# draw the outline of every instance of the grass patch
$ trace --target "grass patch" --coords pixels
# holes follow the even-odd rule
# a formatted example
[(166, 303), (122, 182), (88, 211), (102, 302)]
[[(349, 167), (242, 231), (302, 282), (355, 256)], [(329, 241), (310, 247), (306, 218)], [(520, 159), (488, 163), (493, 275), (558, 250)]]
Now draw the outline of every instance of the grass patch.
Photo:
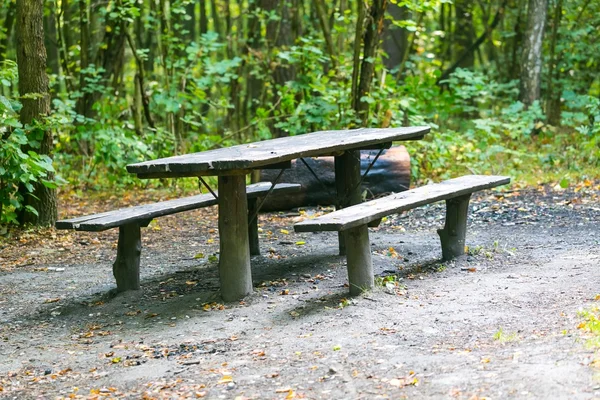
[(506, 332), (502, 329), (504, 328), (499, 328), (499, 330), (494, 334), (493, 339), (501, 343), (518, 342), (520, 339), (519, 335), (515, 332)]

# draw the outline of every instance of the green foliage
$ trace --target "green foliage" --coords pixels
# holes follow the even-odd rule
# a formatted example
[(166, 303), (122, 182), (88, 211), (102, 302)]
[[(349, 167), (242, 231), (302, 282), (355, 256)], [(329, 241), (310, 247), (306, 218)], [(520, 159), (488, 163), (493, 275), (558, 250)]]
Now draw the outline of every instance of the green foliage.
[[(51, 159), (45, 155), (40, 155), (35, 151), (39, 148), (44, 135), (44, 130), (49, 128), (45, 123), (23, 127), (19, 121), (17, 112), (21, 106), (17, 101), (0, 95), (0, 117), (2, 121), (0, 128), (0, 224), (17, 223), (17, 213), (24, 208), (28, 211), (37, 215), (37, 211), (32, 206), (23, 204), (24, 198), (19, 188), (22, 187), (29, 195), (33, 195), (35, 182), (39, 182), (54, 189), (57, 185), (56, 179), (49, 179), (48, 174), (54, 172)], [(4, 87), (11, 88), (16, 77), (16, 65), (11, 62), (5, 62), (0, 69), (0, 81)]]
[[(200, 22), (200, 5), (190, 0), (171, 0), (150, 4), (146, 1), (127, 0), (108, 3), (103, 9), (90, 8), (88, 65), (82, 67), (78, 6), (70, 10), (75, 22), (62, 20), (67, 15), (58, 15), (60, 43), (71, 46), (60, 53), (60, 71), (52, 77), (53, 99), (52, 114), (45, 123), (56, 133), (56, 166), (75, 185), (95, 188), (147, 184), (126, 173), (127, 163), (270, 138), (276, 133), (294, 135), (319, 130), (355, 127), (361, 124), (352, 107), (352, 85), (356, 8), (339, 9), (342, 2), (325, 2), (335, 54), (329, 54), (325, 37), (311, 1), (296, 9), (288, 2), (279, 2), (273, 10), (259, 7), (259, 2), (205, 2), (208, 30), (201, 32), (189, 22)], [(522, 48), (515, 27), (523, 28), (525, 9), (506, 9), (501, 24), (487, 33), (489, 37), (477, 50), (473, 67), (457, 69), (442, 82), (437, 81), (459, 55), (455, 43), (458, 26), (455, 6), (446, 0), (392, 0), (390, 6), (404, 7), (402, 14), (388, 13), (386, 29), (405, 34), (400, 64), (386, 68), (381, 49), (371, 61), (376, 69), (370, 92), (360, 99), (369, 104), (368, 127), (430, 125), (433, 132), (420, 143), (409, 143), (412, 175), (419, 182), (466, 173), (498, 173), (531, 180), (595, 175), (600, 168), (599, 109), (600, 82), (597, 77), (600, 42), (592, 40), (599, 22), (600, 3), (580, 1), (564, 2), (554, 50), (552, 46), (550, 21), (544, 41), (542, 100), (526, 109), (518, 100), (518, 83), (513, 65)], [(475, 32), (486, 32), (499, 4), (492, 2), (472, 3), (471, 21)], [(560, 127), (546, 124), (546, 99), (551, 93), (560, 95)], [(17, 69), (0, 69), (0, 83), (11, 91)], [(144, 77), (142, 92), (147, 102), (143, 110), (136, 87), (141, 67)], [(272, 30), (292, 26), (291, 42)], [(550, 55), (553, 50), (555, 59), (553, 77), (549, 77)], [(93, 105), (84, 112), (80, 102), (85, 96)], [(102, 59), (103, 51), (119, 59)], [(282, 74), (290, 77), (286, 82), (276, 78)], [(121, 43), (125, 43), (119, 52), (110, 53)], [(550, 2), (550, 17), (557, 2)], [(9, 99), (15, 96), (4, 91), (4, 96)], [(189, 9), (195, 6), (195, 20)]]

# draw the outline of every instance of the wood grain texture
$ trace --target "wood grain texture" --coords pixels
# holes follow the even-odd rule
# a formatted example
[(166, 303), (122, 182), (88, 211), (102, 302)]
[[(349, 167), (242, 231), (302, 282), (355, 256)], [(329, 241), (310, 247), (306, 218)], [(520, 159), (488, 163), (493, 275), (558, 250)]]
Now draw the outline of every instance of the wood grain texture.
[(189, 154), (132, 164), (127, 166), (128, 172), (137, 174), (141, 178), (147, 178), (171, 176), (193, 176), (209, 171), (216, 176), (221, 171), (229, 171), (253, 169), (302, 157), (315, 157), (347, 150), (357, 150), (395, 141), (414, 140), (420, 139), (429, 132), (430, 128), (425, 126), (417, 127), (387, 128), (366, 128), (351, 130), (323, 131), (294, 136), (286, 137)]
[(141, 247), (142, 249), (140, 226), (136, 224), (130, 224), (119, 227), (119, 235), (116, 260), (113, 265), (113, 272), (117, 285), (117, 291), (122, 292), (130, 290), (140, 290), (140, 265)]
[(471, 194), (469, 194), (446, 200), (446, 215), (444, 228), (437, 231), (440, 238), (442, 250), (442, 256), (443, 260), (447, 261), (464, 254), (465, 250), (465, 242), (466, 236), (469, 201)]
[(427, 204), (457, 197), (505, 184), (510, 183), (510, 178), (505, 176), (469, 175), (413, 189), (356, 205), (315, 218), (296, 223), (294, 227), (296, 232), (330, 231), (341, 231), (369, 223), (369, 222), (387, 215), (398, 213)]
[[(81, 231), (101, 231), (124, 225), (138, 221), (150, 220), (154, 218), (209, 206), (217, 204), (217, 198), (216, 200), (211, 193), (155, 203), (119, 209), (102, 213), (58, 221), (54, 224), (57, 229), (73, 229)], [(248, 198), (254, 198), (266, 195), (272, 184), (268, 182), (260, 182), (246, 186), (246, 191)], [(278, 193), (282, 194), (299, 192), (302, 186), (298, 184), (277, 184), (274, 189), (273, 193)]]
[(253, 289), (251, 273), (248, 228), (248, 209), (246, 196), (240, 195), (245, 191), (244, 177), (238, 176), (221, 176), (218, 183), (221, 194), (219, 198), (219, 242), (220, 246), (219, 273), (222, 299), (228, 302), (238, 300), (251, 293)]

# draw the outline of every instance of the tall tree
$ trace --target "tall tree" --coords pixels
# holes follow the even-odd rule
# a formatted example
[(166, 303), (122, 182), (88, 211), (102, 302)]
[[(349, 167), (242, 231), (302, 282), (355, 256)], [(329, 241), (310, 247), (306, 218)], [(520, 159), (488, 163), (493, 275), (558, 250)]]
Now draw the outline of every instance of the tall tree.
[[(17, 54), (19, 85), (19, 92), (22, 100), (22, 108), (20, 112), (20, 120), (23, 125), (33, 127), (28, 135), (35, 135), (40, 144), (39, 153), (50, 156), (53, 148), (53, 140), (51, 132), (40, 127), (36, 122), (40, 122), (50, 113), (50, 101), (48, 77), (46, 73), (46, 66), (47, 56), (44, 43), (43, 14), (43, 0), (17, 0), (16, 16), (19, 28), (17, 32)], [(28, 212), (22, 213), (19, 217), (19, 222), (30, 222), (39, 226), (53, 225), (57, 218), (57, 208), (56, 191), (38, 182), (34, 187), (33, 196), (27, 194), (24, 188), (20, 191), (24, 198), (25, 205), (29, 205), (37, 210), (38, 215)]]
[(547, 0), (529, 0), (528, 4), (527, 25), (527, 30), (524, 39), (521, 66), (519, 99), (527, 106), (531, 105), (535, 101), (539, 99), (540, 95), (541, 72), (542, 62), (542, 43), (546, 19), (548, 4)]
[[(363, 98), (370, 93), (375, 69), (373, 59), (379, 44), (384, 27), (384, 19), (387, 6), (387, 0), (373, 0), (369, 6), (366, 16), (366, 23), (364, 37), (363, 57), (360, 69), (358, 84), (354, 93), (353, 103), (358, 116), (361, 120), (363, 125), (367, 124), (369, 113), (369, 103)], [(361, 13), (359, 8), (359, 19)], [(356, 25), (360, 26), (360, 22)]]
[(475, 33), (473, 25), (473, 21), (472, 12), (473, 4), (471, 0), (456, 0), (454, 3), (456, 21), (454, 27), (455, 29), (453, 33), (454, 38), (453, 57), (453, 61), (458, 63), (458, 67), (463, 68), (473, 68), (475, 59), (474, 54), (475, 53), (467, 51), (475, 39)]

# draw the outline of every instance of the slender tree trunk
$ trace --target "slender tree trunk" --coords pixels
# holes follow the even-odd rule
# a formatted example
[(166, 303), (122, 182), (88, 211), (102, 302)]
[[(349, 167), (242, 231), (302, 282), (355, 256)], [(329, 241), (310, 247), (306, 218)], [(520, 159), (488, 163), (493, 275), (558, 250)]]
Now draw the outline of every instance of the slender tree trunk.
[(556, 126), (560, 125), (561, 117), (561, 103), (560, 101), (562, 88), (558, 81), (555, 71), (557, 76), (560, 71), (557, 65), (560, 60), (557, 56), (556, 51), (556, 46), (559, 36), (558, 31), (562, 17), (562, 8), (563, 0), (557, 0), (554, 10), (554, 14), (552, 20), (552, 32), (550, 48), (550, 59), (548, 71), (547, 86), (547, 90), (545, 110), (547, 121), (551, 125)]
[(523, 46), (523, 50), (521, 60), (520, 89), (519, 98), (527, 107), (535, 101), (539, 99), (540, 95), (541, 71), (542, 63), (542, 43), (547, 11), (547, 0), (529, 0), (528, 7), (528, 14), (527, 29)]
[(523, 40), (523, 14), (526, 3), (523, 1), (518, 1), (517, 8), (517, 15), (513, 30), (514, 34), (512, 40), (509, 41), (510, 45), (510, 60), (507, 64), (508, 68), (507, 75), (507, 81), (511, 80), (518, 79), (520, 71), (519, 49), (521, 48), (521, 44)]
[(196, 6), (197, 4), (195, 0), (186, 5), (186, 15), (190, 18), (184, 20), (184, 26), (187, 33), (188, 42), (195, 42), (197, 38), (196, 33)]
[(44, 16), (45, 44), (47, 52), (47, 64), (52, 74), (58, 75), (59, 71), (59, 49), (57, 43), (56, 16), (54, 11), (55, 9), (55, 5), (52, 1), (48, 14)]
[[(292, 33), (292, 25), (290, 22), (290, 10), (287, 2), (281, 2), (277, 0), (262, 0), (262, 8), (267, 11), (277, 11), (280, 18), (278, 21), (269, 20), (267, 23), (266, 36), (269, 54), (273, 54), (273, 48), (284, 50), (293, 44), (294, 40)], [(288, 82), (294, 79), (296, 74), (295, 68), (291, 65), (285, 64), (281, 59), (273, 64), (275, 65), (272, 72), (274, 87), (274, 104), (278, 105), (280, 102), (280, 96), (276, 92)], [(271, 130), (273, 137), (287, 136), (287, 132), (275, 127), (273, 123)]]
[[(463, 68), (473, 68), (475, 58), (473, 52), (466, 53), (466, 51), (474, 41), (475, 35), (473, 24), (472, 11), (472, 0), (456, 0), (454, 3), (456, 20), (454, 36), (455, 40), (455, 45), (453, 51), (453, 62), (459, 61), (458, 67)], [(460, 57), (465, 53), (466, 57)]]
[(207, 0), (200, 0), (200, 10), (199, 29), (200, 35), (205, 34), (208, 30), (207, 8)]
[(371, 4), (367, 19), (364, 40), (363, 60), (361, 65), (360, 76), (357, 93), (355, 100), (356, 110), (357, 114), (361, 120), (363, 126), (368, 125), (369, 111), (369, 102), (361, 100), (365, 97), (369, 95), (374, 75), (374, 64), (373, 59), (379, 43), (384, 26), (384, 18), (387, 5), (387, 0), (373, 0)]
[[(46, 73), (46, 65), (47, 57), (44, 42), (43, 17), (43, 0), (18, 0), (16, 6), (17, 23), (19, 27), (17, 38), (17, 55), (19, 82), (19, 92), (21, 96), (22, 106), (20, 113), (20, 120), (25, 126), (40, 122), (50, 113), (50, 102), (48, 77)], [(30, 196), (22, 187), (20, 191), (24, 198), (25, 205), (30, 205), (38, 211), (38, 216), (28, 212), (22, 213), (19, 217), (19, 223), (29, 222), (42, 226), (53, 225), (57, 218), (57, 206), (56, 191), (37, 182), (34, 186), (34, 196)], [(28, 135), (40, 135), (40, 148), (35, 150), (40, 154), (51, 156), (53, 148), (53, 141), (51, 132), (42, 128), (34, 128)]]
[(401, 64), (404, 54), (408, 46), (408, 30), (393, 25), (391, 21), (400, 21), (408, 19), (408, 9), (404, 6), (400, 6), (391, 2), (388, 6), (387, 11), (389, 18), (385, 22), (385, 32), (382, 46), (388, 57), (383, 60), (388, 69), (393, 69), (397, 67)]
[(336, 70), (336, 51), (331, 33), (330, 24), (327, 18), (326, 4), (324, 4), (324, 0), (314, 0), (314, 4), (316, 8), (321, 28), (322, 29), (330, 59), (332, 69)]

